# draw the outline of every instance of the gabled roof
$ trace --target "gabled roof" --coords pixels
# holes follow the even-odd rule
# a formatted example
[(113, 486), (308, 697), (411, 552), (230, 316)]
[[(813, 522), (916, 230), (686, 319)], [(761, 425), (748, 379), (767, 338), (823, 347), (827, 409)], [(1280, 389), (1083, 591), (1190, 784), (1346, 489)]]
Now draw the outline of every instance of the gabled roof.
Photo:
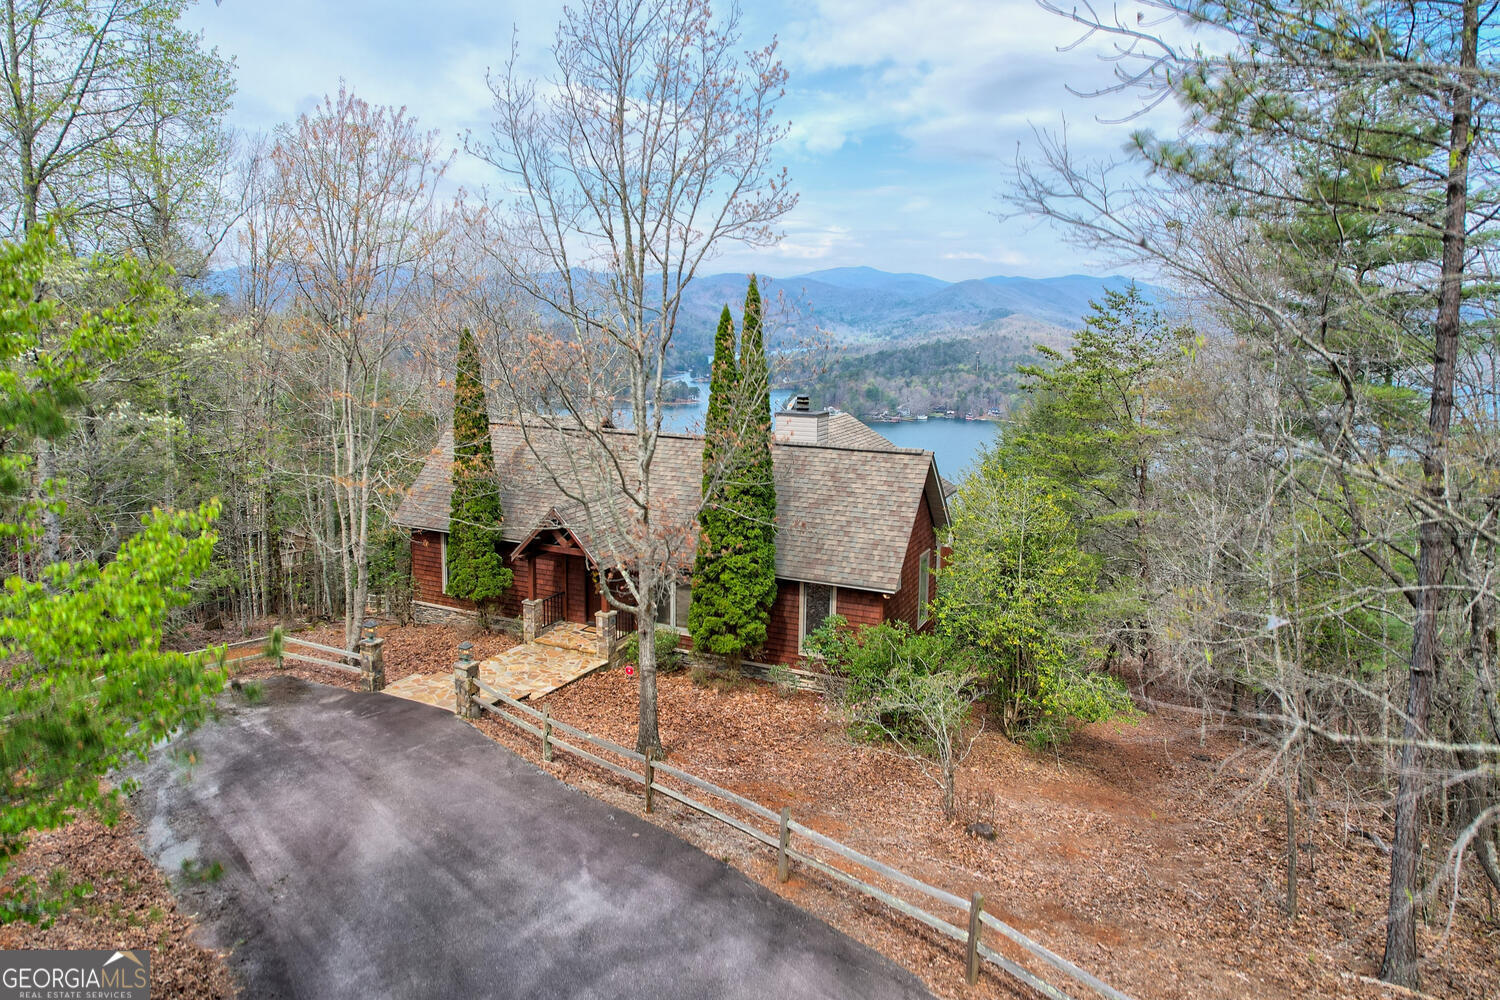
[[(907, 544), (924, 495), (940, 528), (948, 522), (943, 485), (930, 452), (898, 448), (851, 416), (840, 413), (838, 442), (820, 445), (773, 443), (772, 452), (778, 502), (776, 556), (777, 577), (890, 593), (898, 590)], [(609, 550), (606, 540), (591, 536), (608, 523), (619, 493), (601, 486), (619, 474), (630, 475), (635, 447), (633, 431), (604, 431), (610, 447), (610, 468), (591, 468), (588, 463), (605, 458), (601, 450), (588, 445), (583, 432), (499, 421), (490, 425), (505, 522), (501, 536), (512, 544), (522, 541), (544, 524), (563, 523), (596, 558)], [(695, 524), (701, 496), (703, 437), (664, 433), (659, 437), (653, 467), (653, 505), (659, 525), (681, 532), (688, 559), (697, 536)], [(452, 435), (447, 430), (429, 456), (395, 516), (396, 523), (411, 528), (447, 532), (451, 491)], [(549, 469), (572, 488), (561, 490)], [(548, 459), (545, 466), (535, 458), (538, 452)]]

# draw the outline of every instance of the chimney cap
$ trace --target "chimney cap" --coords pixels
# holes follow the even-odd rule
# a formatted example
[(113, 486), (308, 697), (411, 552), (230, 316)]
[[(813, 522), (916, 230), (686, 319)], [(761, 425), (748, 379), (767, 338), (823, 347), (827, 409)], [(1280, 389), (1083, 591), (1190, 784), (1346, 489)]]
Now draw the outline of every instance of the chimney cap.
[(832, 411), (827, 409), (817, 410), (812, 409), (809, 395), (800, 394), (788, 398), (781, 413), (802, 416), (815, 416), (824, 415)]

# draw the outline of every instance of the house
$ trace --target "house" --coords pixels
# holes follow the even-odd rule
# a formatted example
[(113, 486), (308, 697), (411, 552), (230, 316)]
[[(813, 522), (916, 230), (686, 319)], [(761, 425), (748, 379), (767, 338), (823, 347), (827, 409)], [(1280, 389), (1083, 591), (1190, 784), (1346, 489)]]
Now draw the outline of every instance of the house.
[[(790, 409), (775, 413), (772, 453), (778, 502), (776, 549), (777, 596), (770, 613), (768, 642), (752, 659), (767, 664), (800, 662), (805, 637), (832, 613), (860, 626), (896, 619), (925, 628), (942, 538), (948, 523), (947, 490), (931, 452), (899, 448), (849, 414), (811, 410), (800, 396)], [(545, 599), (548, 619), (591, 624), (597, 611), (610, 609), (603, 593), (613, 572), (598, 510), (609, 508), (609, 496), (596, 497), (592, 506), (565, 495), (548, 472), (589, 451), (571, 431), (500, 421), (490, 427), (505, 520), (502, 531), (506, 564), (514, 573), (514, 585), (498, 605), (501, 616), (520, 618), (523, 601)], [(446, 595), (446, 547), (451, 491), (452, 432), (440, 440), (397, 511), (396, 523), (410, 530), (416, 618), (420, 621), (438, 621), (473, 613), (473, 604)], [(691, 567), (702, 486), (702, 436), (663, 433), (652, 469), (659, 530), (679, 538), (677, 566)], [(660, 605), (658, 622), (686, 633), (692, 581), (684, 574)], [(629, 430), (601, 430), (612, 453), (633, 454), (634, 436)]]

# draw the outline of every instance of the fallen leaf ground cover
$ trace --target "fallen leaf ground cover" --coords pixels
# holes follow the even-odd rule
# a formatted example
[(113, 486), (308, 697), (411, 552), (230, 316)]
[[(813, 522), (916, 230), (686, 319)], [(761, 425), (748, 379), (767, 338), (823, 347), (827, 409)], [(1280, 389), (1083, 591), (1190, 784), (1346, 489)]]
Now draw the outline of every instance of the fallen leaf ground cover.
[[(1204, 726), (1196, 713), (1160, 711), (1132, 721), (1091, 725), (1055, 753), (1038, 753), (985, 731), (959, 772), (960, 816), (948, 821), (940, 815), (938, 788), (918, 765), (874, 746), (851, 744), (823, 699), (813, 693), (782, 697), (769, 685), (751, 682), (727, 691), (701, 687), (680, 673), (660, 680), (661, 735), (670, 763), (777, 809), (787, 806), (797, 820), (964, 898), (979, 890), (992, 913), (1119, 988), (1143, 998), (1375, 997), (1404, 995), (1374, 981), (1383, 945), (1387, 857), (1355, 830), (1384, 828), (1381, 816), (1355, 815), (1334, 798), (1318, 801), (1299, 872), (1299, 914), (1290, 922), (1284, 909), (1285, 817), (1277, 791), (1260, 787), (1261, 759), (1229, 729)], [(941, 996), (1009, 995), (1014, 988), (989, 974), (977, 994), (965, 986), (959, 947), (814, 874), (777, 885), (773, 852), (674, 803), (659, 819), (769, 886), (913, 969)], [(1500, 995), (1500, 931), (1475, 881), (1448, 921), (1447, 897), (1435, 899), (1422, 932), (1424, 992), (1427, 996), (1492, 1000)], [(591, 676), (542, 700), (554, 717), (627, 746), (634, 746), (636, 681), (617, 669)], [(558, 753), (552, 773), (639, 809), (640, 791), (584, 762)], [(497, 720), (480, 725), (507, 745), (539, 761), (536, 740)], [(969, 836), (965, 827), (981, 819), (996, 828), (994, 841)]]
[[(0, 926), (0, 950), (43, 949), (102, 949), (149, 950), (152, 1000), (206, 1000), (236, 996), (236, 987), (222, 955), (197, 943), (194, 934), (196, 923), (174, 897), (168, 876), (155, 867), (141, 849), (136, 821), (126, 811), (110, 826), (88, 816), (61, 828), (36, 835), (6, 873), (7, 887), (28, 876), (54, 897), (86, 882), (89, 886), (48, 926), (17, 922)], [(189, 878), (188, 873), (172, 873), (171, 877)]]

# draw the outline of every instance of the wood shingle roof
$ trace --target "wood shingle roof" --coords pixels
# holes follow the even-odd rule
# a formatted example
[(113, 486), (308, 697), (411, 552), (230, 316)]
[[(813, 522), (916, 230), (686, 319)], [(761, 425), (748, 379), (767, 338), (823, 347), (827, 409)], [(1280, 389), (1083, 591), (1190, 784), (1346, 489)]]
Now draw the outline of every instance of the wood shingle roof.
[[(947, 522), (945, 494), (931, 452), (898, 448), (850, 415), (840, 413), (825, 445), (774, 443), (772, 449), (778, 503), (776, 565), (777, 577), (889, 593), (899, 590), (903, 559), (922, 497), (926, 495), (939, 529)], [(543, 520), (560, 516), (597, 557), (611, 549), (589, 530), (609, 521), (597, 511), (611, 508), (614, 500), (600, 484), (632, 469), (635, 440), (630, 430), (606, 431), (610, 454), (589, 446), (581, 432), (499, 421), (490, 425), (505, 522), (501, 535), (512, 544), (525, 539)], [(653, 512), (658, 525), (681, 533), (688, 560), (696, 537), (695, 523), (702, 490), (702, 436), (662, 433), (653, 464)], [(407, 528), (447, 532), (451, 492), (452, 435), (444, 433), (399, 507), (394, 521)], [(585, 516), (591, 503), (596, 516)]]

